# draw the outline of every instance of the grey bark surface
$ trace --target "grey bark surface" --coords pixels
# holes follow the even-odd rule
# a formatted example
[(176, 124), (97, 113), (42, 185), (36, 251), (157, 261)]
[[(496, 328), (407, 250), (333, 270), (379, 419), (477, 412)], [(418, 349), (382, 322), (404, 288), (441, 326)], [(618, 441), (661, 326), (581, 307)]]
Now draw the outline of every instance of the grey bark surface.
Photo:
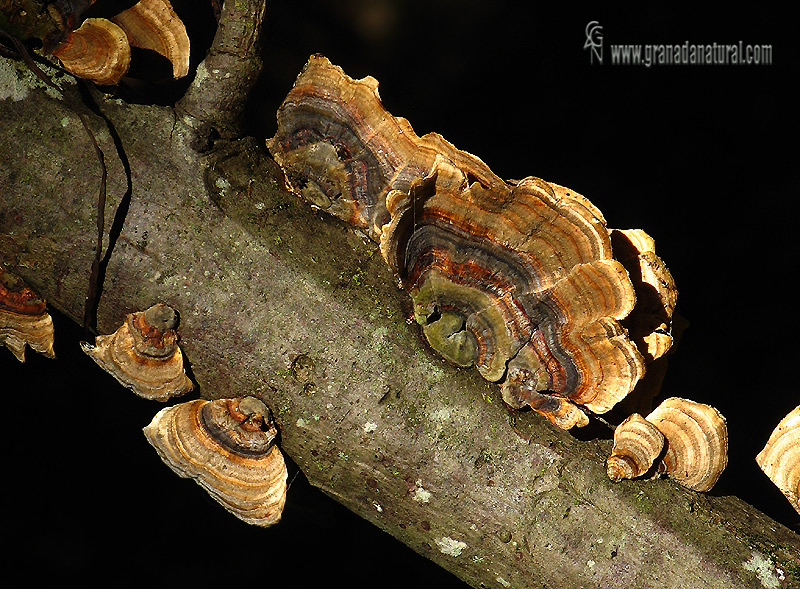
[(195, 131), (194, 147), (205, 147), (215, 137), (230, 139), (240, 138), (243, 134), (243, 115), (246, 105), (245, 100), (237, 97), (247, 97), (256, 82), (262, 66), (261, 51), (261, 32), (267, 4), (264, 0), (240, 0), (239, 2), (223, 4), (215, 37), (208, 53), (197, 69), (193, 83), (177, 105), (176, 110), (184, 123)]
[[(529, 413), (510, 413), (503, 407), (498, 387), (482, 380), (476, 371), (450, 367), (424, 345), (417, 328), (406, 320), (407, 301), (374, 245), (365, 236), (313, 210), (282, 189), (279, 170), (253, 138), (221, 143), (204, 155), (191, 149), (195, 135), (170, 108), (129, 104), (97, 94), (102, 111), (118, 135), (129, 162), (131, 191), (107, 126), (98, 116), (91, 120), (109, 167), (106, 227), (114, 227), (116, 213), (125, 218), (109, 259), (98, 307), (97, 328), (105, 334), (115, 330), (126, 314), (163, 300), (181, 313), (181, 344), (202, 397), (209, 398), (257, 394), (271, 407), (282, 434), (282, 447), (313, 484), (352, 510), (476, 587), (787, 587), (800, 585), (800, 538), (735, 497), (701, 495), (666, 480), (611, 484), (604, 472), (609, 440), (582, 441)], [(94, 245), (98, 163), (77, 117), (20, 64), (0, 57), (0, 260), (31, 283), (52, 305), (78, 321), (82, 314)], [(58, 81), (71, 92), (69, 78)]]

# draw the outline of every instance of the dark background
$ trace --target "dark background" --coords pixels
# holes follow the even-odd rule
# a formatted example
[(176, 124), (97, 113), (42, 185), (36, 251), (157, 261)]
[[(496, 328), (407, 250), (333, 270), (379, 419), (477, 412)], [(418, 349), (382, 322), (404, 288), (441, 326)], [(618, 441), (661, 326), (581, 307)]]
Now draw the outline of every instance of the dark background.
[[(679, 290), (678, 311), (690, 324), (670, 360), (662, 396), (681, 396), (716, 406), (728, 419), (730, 464), (713, 493), (737, 495), (783, 524), (798, 527), (798, 516), (753, 460), (780, 419), (800, 402), (794, 371), (798, 365), (797, 257), (798, 169), (797, 108), (798, 50), (786, 16), (752, 5), (746, 14), (689, 14), (668, 6), (635, 11), (538, 6), (522, 9), (509, 1), (272, 1), (266, 26), (263, 73), (248, 109), (252, 134), (265, 139), (275, 133), (274, 112), (311, 52), (322, 52), (354, 78), (371, 74), (379, 80), (382, 100), (392, 114), (408, 118), (419, 135), (435, 130), (460, 148), (477, 154), (502, 178), (537, 176), (567, 186), (589, 197), (603, 212), (610, 227), (646, 229), (674, 276)], [(4, 477), (14, 488), (6, 513), (25, 517), (11, 528), (23, 553), (36, 559), (30, 574), (56, 573), (62, 578), (161, 583), (288, 579), (301, 584), (464, 586), (458, 580), (308, 486), (301, 474), (294, 481), (281, 525), (264, 531), (245, 526), (217, 506), (193, 483), (178, 478), (162, 465), (139, 431), (159, 408), (130, 394), (96, 368), (77, 348), (80, 331), (56, 314), (56, 362), (30, 352), (25, 366), (0, 349), (0, 381), (12, 414), (10, 472)], [(610, 43), (676, 43), (771, 43), (774, 64), (758, 66), (612, 66)], [(175, 2), (176, 10), (187, 18), (198, 59), (210, 41), (209, 14), (194, 2)], [(583, 31), (590, 20), (599, 20), (604, 32), (604, 64), (591, 65)]]

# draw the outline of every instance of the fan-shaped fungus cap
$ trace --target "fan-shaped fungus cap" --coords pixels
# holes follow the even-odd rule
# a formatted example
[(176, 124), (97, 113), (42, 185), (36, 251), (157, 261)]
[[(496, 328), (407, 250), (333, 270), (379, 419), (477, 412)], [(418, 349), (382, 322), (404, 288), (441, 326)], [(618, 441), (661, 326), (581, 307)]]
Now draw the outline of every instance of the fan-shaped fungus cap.
[(727, 464), (727, 428), (725, 419), (716, 409), (711, 406), (680, 398), (673, 397), (667, 399), (647, 416), (647, 420), (655, 425), (665, 436), (667, 448), (659, 472), (665, 472), (667, 476), (687, 487), (699, 491), (708, 491), (714, 486)]
[(61, 44), (51, 52), (57, 57), (68, 71), (78, 77), (91, 80), (99, 84), (115, 85), (128, 70), (130, 63), (130, 49), (127, 36), (121, 28), (109, 20), (98, 18), (87, 18), (79, 28), (69, 33)]
[(49, 358), (56, 357), (53, 350), (54, 338), (53, 322), (46, 310), (46, 302), (19, 277), (0, 266), (0, 345), (5, 345), (20, 362), (25, 362), (25, 345)]
[(265, 527), (279, 522), (285, 501), (287, 473), (283, 457), (275, 442), (277, 431), (266, 406), (255, 396), (212, 401), (198, 400), (180, 404), (161, 410), (144, 430), (144, 434), (166, 464), (179, 476), (193, 479), (227, 510), (249, 524)]
[(642, 476), (650, 470), (660, 456), (664, 448), (665, 440), (664, 436), (657, 427), (638, 414), (634, 413), (617, 426), (614, 433), (614, 441), (611, 455), (607, 461), (607, 474), (612, 481), (617, 482), (623, 479), (630, 479)]
[(114, 334), (97, 336), (95, 346), (84, 342), (80, 343), (83, 351), (124, 386), (143, 398), (162, 401), (187, 393), (194, 387), (184, 370), (182, 353), (177, 343), (178, 337), (175, 331), (178, 319), (177, 313), (170, 307), (164, 304), (157, 304), (142, 312), (129, 314), (123, 324)]
[(664, 355), (672, 347), (672, 319), (677, 301), (677, 291), (673, 277), (664, 263), (655, 253), (655, 244), (653, 238), (640, 229), (628, 230), (615, 230), (611, 230), (611, 239), (614, 250), (614, 256), (624, 265), (630, 276), (637, 296), (636, 306), (624, 322), (629, 331), (631, 339), (635, 341), (647, 363)]
[(366, 229), (375, 240), (379, 237), (381, 228), (388, 220), (385, 199), (389, 189), (397, 189), (407, 194), (412, 184), (430, 175), (436, 156), (435, 150), (426, 148), (405, 119), (392, 117), (383, 107), (378, 96), (378, 83), (372, 76), (355, 81), (322, 55), (314, 55), (309, 60), (277, 112), (278, 132), (268, 143), (271, 152), (284, 171), (288, 186), (310, 203), (358, 227)]
[(601, 414), (627, 395), (644, 373), (644, 360), (620, 323), (632, 310), (637, 297), (623, 265), (613, 259), (610, 237), (601, 214), (583, 195), (533, 177), (510, 183), (498, 178), (481, 159), (457, 149), (434, 132), (419, 138), (405, 119), (394, 117), (381, 104), (375, 78), (353, 80), (322, 56), (312, 56), (278, 111), (278, 132), (267, 144), (286, 175), (288, 185), (309, 202), (380, 238), (382, 254), (414, 301), (415, 317), (432, 347), (458, 366), (475, 366), (488, 381), (505, 381), (503, 397), (512, 407), (528, 404), (563, 428), (589, 423), (579, 404)]
[(154, 51), (169, 60), (172, 65), (174, 78), (178, 79), (187, 75), (189, 70), (190, 41), (183, 23), (174, 11), (171, 4), (166, 0), (140, 0), (135, 4), (119, 13), (111, 19), (124, 31), (131, 46)]
[(800, 514), (800, 405), (790, 412), (778, 425), (772, 433), (767, 443), (756, 459), (759, 466), (788, 499), (796, 511)]

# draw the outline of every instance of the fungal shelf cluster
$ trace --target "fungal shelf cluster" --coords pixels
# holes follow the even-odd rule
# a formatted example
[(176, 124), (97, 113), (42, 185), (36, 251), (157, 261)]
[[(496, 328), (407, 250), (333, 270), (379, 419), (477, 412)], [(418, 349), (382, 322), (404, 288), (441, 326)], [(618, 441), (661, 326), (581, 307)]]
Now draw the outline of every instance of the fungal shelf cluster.
[[(132, 61), (137, 62), (131, 47), (160, 55), (169, 66), (171, 78), (180, 79), (189, 73), (190, 41), (184, 25), (168, 0), (140, 0), (116, 6), (109, 3), (100, 3), (94, 8), (95, 0), (80, 0), (69, 2), (43, 2), (39, 0), (22, 0), (9, 6), (7, 14), (0, 14), (0, 21), (6, 25), (8, 32), (22, 39), (35, 38), (42, 42), (45, 53), (52, 53), (69, 73), (102, 85), (115, 85), (128, 73)], [(95, 16), (85, 17), (91, 7)]]
[[(279, 522), (285, 501), (287, 472), (283, 457), (276, 444), (278, 431), (265, 404), (255, 397), (248, 396), (213, 401), (197, 400), (177, 404), (159, 411), (143, 433), (166, 465), (181, 477), (194, 480), (228, 511), (249, 524), (265, 527)], [(166, 304), (159, 303), (144, 311), (128, 314), (122, 326), (114, 334), (97, 336), (95, 346), (82, 341), (82, 350), (124, 386), (139, 396), (151, 400), (165, 401), (191, 391), (194, 385), (185, 373), (177, 332), (178, 313)]]
[[(431, 347), (457, 366), (475, 366), (485, 379), (502, 384), (503, 400), (514, 409), (527, 405), (564, 430), (589, 423), (589, 415), (606, 413), (633, 392), (644, 398), (642, 378), (648, 367), (670, 350), (677, 289), (668, 268), (656, 254), (654, 240), (642, 230), (609, 229), (601, 212), (585, 197), (568, 188), (532, 176), (516, 181), (502, 181), (480, 158), (458, 149), (435, 132), (419, 137), (406, 119), (394, 116), (383, 108), (375, 78), (352, 79), (322, 55), (312, 55), (277, 112), (277, 133), (266, 144), (284, 173), (287, 187), (309, 203), (362, 230), (379, 243), (382, 256), (414, 303), (414, 315)], [(725, 419), (714, 407), (672, 396), (645, 417), (634, 413), (615, 429), (614, 446), (606, 467), (611, 481), (663, 473), (697, 492), (711, 490), (727, 464), (728, 433)], [(757, 461), (800, 513), (800, 407), (781, 421)]]
[(46, 310), (46, 301), (19, 277), (0, 266), (0, 345), (6, 346), (20, 362), (25, 362), (25, 350), (26, 346), (50, 358), (55, 358), (53, 347), (54, 343), (54, 332), (52, 318)]
[[(504, 401), (514, 409), (528, 405), (564, 429), (588, 424), (587, 411), (604, 414), (635, 389), (649, 363), (671, 347), (671, 318), (677, 296), (672, 276), (654, 251), (654, 241), (641, 230), (610, 232), (600, 211), (585, 197), (567, 188), (532, 177), (505, 182), (477, 157), (456, 148), (435, 132), (418, 137), (407, 120), (390, 115), (382, 106), (374, 78), (352, 79), (321, 55), (310, 59), (278, 111), (278, 132), (267, 144), (284, 171), (288, 186), (310, 203), (362, 229), (378, 242), (383, 256), (413, 300), (415, 318), (433, 349), (458, 366), (475, 366), (486, 380), (501, 382)], [(615, 259), (612, 241), (620, 242), (625, 256)]]

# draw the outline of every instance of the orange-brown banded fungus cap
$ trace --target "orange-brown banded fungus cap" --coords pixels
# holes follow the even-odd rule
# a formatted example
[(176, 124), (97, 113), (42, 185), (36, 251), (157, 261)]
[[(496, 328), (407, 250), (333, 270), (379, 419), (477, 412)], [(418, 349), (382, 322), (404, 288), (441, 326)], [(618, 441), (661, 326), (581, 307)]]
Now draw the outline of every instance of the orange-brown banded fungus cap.
[(379, 98), (377, 81), (370, 77), (355, 81), (323, 56), (314, 54), (301, 72), (277, 113), (278, 131), (268, 143), (271, 152), (284, 171), (289, 187), (312, 204), (358, 227), (366, 229), (375, 238), (379, 237), (381, 228), (389, 219), (385, 204), (386, 193), (393, 188), (407, 193), (412, 183), (430, 175), (437, 156), (436, 150), (424, 144), (405, 119), (392, 116), (383, 107)]
[(141, 0), (137, 3), (111, 18), (125, 33), (131, 46), (154, 51), (170, 61), (174, 78), (178, 79), (187, 75), (189, 70), (190, 41), (183, 23), (174, 11), (171, 4), (166, 0)]
[(625, 479), (631, 479), (645, 475), (654, 465), (664, 449), (665, 437), (657, 427), (638, 414), (634, 413), (617, 426), (614, 433), (614, 441), (611, 455), (606, 462), (608, 477), (615, 482)]
[(313, 204), (366, 231), (380, 243), (381, 252), (414, 301), (414, 314), (431, 346), (457, 366), (475, 366), (487, 380), (504, 382), (503, 399), (514, 408), (528, 404), (563, 428), (589, 423), (581, 406), (598, 413), (607, 411), (632, 390), (644, 373), (644, 359), (621, 323), (634, 308), (636, 294), (624, 266), (614, 258), (609, 233), (600, 211), (584, 197), (567, 188), (530, 176), (518, 182), (503, 182), (480, 158), (456, 148), (436, 133), (418, 137), (407, 120), (390, 115), (381, 103), (375, 78), (353, 79), (319, 54), (310, 59), (278, 111), (278, 133), (267, 143), (292, 189)]
[(640, 229), (630, 230), (615, 230), (611, 230), (611, 239), (614, 249), (614, 256), (626, 267), (632, 280), (637, 297), (636, 306), (624, 323), (629, 330), (631, 339), (636, 343), (648, 363), (664, 355), (672, 347), (672, 320), (677, 300), (677, 291), (673, 277), (663, 261), (655, 253), (655, 242), (649, 235)]
[(108, 20), (100, 18), (87, 18), (80, 27), (67, 35), (62, 43), (51, 52), (57, 57), (68, 71), (78, 77), (91, 80), (99, 84), (115, 85), (128, 70), (130, 63), (130, 48), (126, 34), (120, 27)]
[(124, 386), (143, 398), (162, 401), (187, 393), (194, 387), (184, 370), (182, 353), (177, 343), (178, 337), (175, 331), (178, 318), (173, 308), (163, 304), (157, 304), (142, 312), (129, 314), (121, 327), (114, 334), (97, 336), (95, 346), (84, 342), (80, 343), (83, 351)]
[(21, 363), (25, 361), (25, 347), (27, 346), (49, 358), (56, 357), (53, 350), (54, 334), (52, 319), (46, 309), (46, 302), (19, 277), (0, 266), (0, 345), (5, 345)]
[(787, 498), (796, 511), (800, 514), (800, 405), (790, 412), (778, 425), (772, 433), (767, 443), (756, 459), (759, 466)]
[(285, 503), (287, 472), (283, 457), (275, 442), (277, 431), (266, 406), (255, 396), (212, 401), (198, 400), (180, 404), (161, 410), (144, 430), (144, 434), (166, 464), (181, 477), (193, 479), (227, 510), (249, 524), (265, 527), (278, 522)]
[(726, 420), (714, 407), (685, 399), (673, 397), (665, 400), (652, 412), (647, 416), (647, 420), (652, 423), (663, 433), (666, 440), (666, 451), (659, 471), (687, 487), (699, 491), (710, 491), (727, 465), (727, 450), (728, 444)]

